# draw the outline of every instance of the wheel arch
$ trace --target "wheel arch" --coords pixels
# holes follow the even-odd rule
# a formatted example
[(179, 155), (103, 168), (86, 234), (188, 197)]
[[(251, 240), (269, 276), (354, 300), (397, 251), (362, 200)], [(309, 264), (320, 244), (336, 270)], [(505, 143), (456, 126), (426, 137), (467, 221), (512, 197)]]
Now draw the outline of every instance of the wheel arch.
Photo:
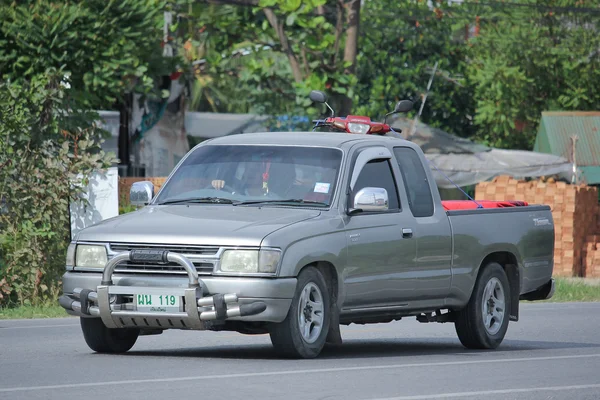
[(343, 286), (338, 274), (338, 272), (334, 264), (329, 261), (322, 260), (309, 263), (302, 267), (297, 274), (299, 274), (305, 269), (309, 267), (313, 267), (320, 271), (323, 275), (330, 292), (331, 316), (330, 325), (327, 337), (327, 343), (334, 344), (341, 344), (342, 341), (340, 329), (339, 318), (341, 303), (341, 296), (343, 292)]
[(337, 303), (340, 291), (340, 286), (338, 274), (337, 270), (332, 262), (323, 260), (324, 261), (320, 261), (312, 262), (301, 267), (298, 273), (299, 274), (305, 269), (309, 267), (314, 267), (322, 273), (331, 292), (332, 303), (338, 304)]
[(505, 251), (496, 251), (486, 255), (480, 264), (478, 271), (477, 278), (478, 279), (484, 269), (489, 265), (495, 263), (499, 264), (505, 272), (508, 279), (510, 292), (510, 302), (511, 308), (509, 313), (510, 321), (518, 321), (519, 317), (519, 300), (521, 288), (521, 279), (519, 266), (517, 256), (511, 251), (503, 250)]

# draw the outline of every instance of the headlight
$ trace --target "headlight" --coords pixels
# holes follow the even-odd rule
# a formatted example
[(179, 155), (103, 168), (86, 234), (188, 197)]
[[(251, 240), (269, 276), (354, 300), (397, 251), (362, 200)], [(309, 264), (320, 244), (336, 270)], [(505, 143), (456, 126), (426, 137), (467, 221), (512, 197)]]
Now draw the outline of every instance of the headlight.
[(360, 134), (367, 134), (370, 129), (370, 125), (358, 123), (348, 123), (348, 129), (351, 133)]
[(93, 245), (77, 245), (76, 251), (75, 264), (76, 267), (91, 268), (104, 268), (107, 262), (107, 252), (105, 246)]
[(275, 274), (279, 263), (281, 252), (278, 250), (226, 250), (223, 254), (221, 258), (219, 270), (225, 273), (248, 274)]
[(75, 264), (75, 256), (76, 244), (74, 243), (70, 243), (67, 250), (66, 261), (66, 266), (69, 267), (73, 267)]

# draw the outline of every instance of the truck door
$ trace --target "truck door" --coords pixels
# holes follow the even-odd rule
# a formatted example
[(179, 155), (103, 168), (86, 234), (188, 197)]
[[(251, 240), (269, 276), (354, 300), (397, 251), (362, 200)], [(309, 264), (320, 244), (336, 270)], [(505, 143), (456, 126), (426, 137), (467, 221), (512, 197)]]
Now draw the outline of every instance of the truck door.
[(400, 204), (396, 182), (392, 166), (392, 153), (387, 147), (368, 147), (358, 151), (349, 176), (348, 188), (350, 193), (346, 207), (352, 207), (355, 194), (367, 187), (383, 188), (388, 192), (388, 210), (363, 212), (350, 215), (344, 213), (346, 232), (348, 244), (348, 258), (347, 267), (344, 272), (345, 293), (344, 310), (351, 312), (366, 308), (371, 309), (394, 307), (402, 304), (411, 297), (415, 289), (406, 278), (415, 267), (416, 249), (416, 240), (402, 234), (402, 228), (413, 224), (414, 219), (408, 209), (404, 209)]
[[(414, 276), (418, 276), (413, 300), (423, 300), (429, 303), (441, 304), (443, 299), (448, 295), (451, 284), (452, 273), (451, 269), (452, 257), (452, 237), (450, 223), (447, 215), (441, 205), (439, 198), (434, 199), (430, 184), (430, 179), (423, 165), (426, 159), (420, 157), (416, 151), (409, 147), (394, 147), (394, 154), (400, 170), (408, 199), (408, 210), (413, 216), (412, 234), (417, 246), (416, 268)], [(437, 190), (435, 194), (439, 196)]]

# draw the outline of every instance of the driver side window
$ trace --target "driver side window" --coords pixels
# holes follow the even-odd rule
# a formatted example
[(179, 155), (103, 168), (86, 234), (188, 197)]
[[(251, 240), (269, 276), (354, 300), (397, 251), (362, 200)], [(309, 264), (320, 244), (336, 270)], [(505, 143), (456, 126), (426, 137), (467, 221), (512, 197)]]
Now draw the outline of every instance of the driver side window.
[(385, 189), (387, 191), (389, 204), (389, 210), (391, 211), (400, 209), (400, 203), (393, 173), (388, 159), (379, 159), (369, 161), (363, 168), (358, 177), (354, 187), (353, 193), (355, 194), (362, 189), (366, 187), (376, 187)]

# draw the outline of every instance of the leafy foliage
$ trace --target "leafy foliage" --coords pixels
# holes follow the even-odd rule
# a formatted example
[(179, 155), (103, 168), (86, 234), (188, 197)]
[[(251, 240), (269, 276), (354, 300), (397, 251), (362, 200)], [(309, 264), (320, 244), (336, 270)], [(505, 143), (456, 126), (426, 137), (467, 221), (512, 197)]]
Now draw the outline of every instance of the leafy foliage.
[(524, 6), (515, 7), (506, 6), (466, 6), (474, 13), (480, 14), (480, 34), (470, 40), (468, 77), (474, 91), (477, 109), (475, 120), (478, 129), (475, 138), (493, 146), (511, 148), (532, 148), (542, 110), (596, 110), (600, 101), (600, 38), (598, 34), (600, 19), (598, 13), (587, 13), (584, 9), (596, 6), (598, 2), (591, 0), (576, 1), (572, 0), (551, 1), (543, 0), (520, 1)]
[(384, 0), (375, 2), (366, 2), (362, 11), (363, 22), (357, 71), (358, 82), (354, 104), (353, 113), (378, 117), (392, 110), (395, 102), (401, 99), (411, 99), (415, 104), (414, 111), (419, 109), (435, 64), (438, 61), (438, 68), (421, 117), (424, 122), (436, 127), (441, 127), (460, 136), (470, 136), (474, 129), (470, 118), (474, 111), (471, 89), (467, 85), (465, 74), (467, 65), (465, 61), (466, 49), (464, 42), (455, 39), (456, 21), (448, 15), (453, 9), (443, 2), (431, 9), (424, 1), (404, 0), (395, 1)]
[[(307, 94), (312, 89), (324, 90), (331, 96), (330, 103), (341, 114), (349, 112), (378, 117), (391, 110), (398, 99), (412, 98), (418, 107), (434, 64), (438, 60), (441, 66), (423, 115), (425, 121), (467, 137), (473, 130), (471, 116), (474, 110), (471, 92), (463, 77), (466, 69), (464, 44), (452, 39), (456, 22), (443, 16), (451, 10), (446, 4), (432, 10), (422, 1), (412, 0), (365, 2), (360, 10), (360, 33), (355, 64), (344, 56), (348, 29), (349, 2), (337, 1), (299, 2), (283, 0), (259, 1), (252, 14), (247, 7), (195, 3), (187, 16), (189, 25), (195, 27), (187, 44), (193, 61), (202, 54), (202, 68), (197, 69), (197, 77), (205, 82), (204, 92), (217, 94), (208, 108), (206, 102), (197, 101), (193, 104), (200, 110), (248, 112), (316, 117), (326, 110), (311, 103)], [(297, 64), (297, 74), (281, 42), (281, 37), (285, 38)], [(274, 28), (268, 17), (268, 9), (279, 23), (280, 31)], [(348, 108), (347, 99), (354, 107)]]
[(0, 2), (1, 17), (0, 24), (0, 80), (28, 80), (50, 68), (65, 70), (65, 80), (72, 86), (71, 97), (84, 107), (98, 108), (110, 106), (126, 92), (153, 93), (156, 86), (153, 77), (170, 73), (173, 69), (162, 55), (160, 44), (160, 28), (167, 3), (161, 0), (72, 0), (57, 2), (41, 0), (14, 1), (4, 0)]
[(89, 109), (109, 108), (122, 100), (124, 94), (133, 91), (149, 97), (165, 96), (159, 77), (170, 74), (180, 59), (163, 57), (161, 38), (164, 10), (177, 6), (176, 1), (148, 0), (71, 0), (56, 2), (37, 0), (14, 1), (0, 0), (0, 95), (0, 304), (30, 304), (53, 299), (58, 292), (60, 275), (64, 272), (65, 251), (70, 239), (69, 203), (84, 201), (81, 192), (92, 172), (110, 166), (111, 158), (99, 149), (103, 132), (95, 123), (100, 117)]
[(347, 112), (345, 100), (351, 99), (352, 113), (378, 117), (390, 110), (397, 99), (409, 98), (415, 101), (415, 111), (420, 107), (434, 63), (439, 61), (439, 68), (423, 109), (422, 119), (429, 124), (492, 146), (507, 148), (532, 148), (542, 110), (593, 110), (600, 104), (600, 50), (600, 15), (589, 11), (596, 5), (594, 0), (520, 0), (516, 1), (452, 4), (419, 0), (385, 0), (362, 2), (355, 65), (343, 58), (349, 30), (348, 16), (350, 1), (244, 0), (212, 1), (208, 4), (194, 2), (186, 16), (190, 49), (202, 49), (202, 53), (194, 53), (190, 59), (202, 62), (197, 74), (203, 83), (197, 93), (212, 93), (212, 101), (195, 103), (197, 110), (300, 115), (312, 117), (326, 110), (312, 106), (306, 97), (310, 89), (326, 90), (333, 97), (332, 103), (337, 111)]
[(321, 109), (314, 108), (308, 98), (309, 91), (313, 89), (327, 90), (332, 96), (332, 103), (343, 114), (349, 99), (353, 97), (353, 88), (356, 80), (351, 68), (355, 62), (355, 56), (349, 62), (344, 55), (350, 24), (345, 18), (347, 11), (355, 1), (339, 2), (319, 0), (303, 1), (281, 0), (256, 1), (256, 7), (243, 7), (226, 4), (206, 4), (195, 2), (181, 16), (188, 28), (182, 30), (187, 33), (185, 45), (189, 61), (196, 62), (195, 87), (192, 103), (193, 109), (216, 111), (266, 113), (273, 115), (316, 115)]
[(59, 278), (64, 270), (64, 256), (70, 237), (69, 202), (82, 201), (80, 195), (90, 173), (95, 170), (110, 165), (111, 159), (100, 150), (99, 129), (89, 119), (87, 124), (81, 123), (91, 115), (71, 110), (69, 115), (65, 111), (68, 104), (64, 87), (57, 83), (62, 79), (62, 74), (55, 70), (50, 70), (41, 75), (33, 75), (28, 83), (5, 83), (0, 85), (0, 179), (0, 199), (3, 205), (0, 215), (0, 248), (4, 265), (0, 271), (0, 299), (5, 303), (31, 304), (54, 298), (58, 289)]

